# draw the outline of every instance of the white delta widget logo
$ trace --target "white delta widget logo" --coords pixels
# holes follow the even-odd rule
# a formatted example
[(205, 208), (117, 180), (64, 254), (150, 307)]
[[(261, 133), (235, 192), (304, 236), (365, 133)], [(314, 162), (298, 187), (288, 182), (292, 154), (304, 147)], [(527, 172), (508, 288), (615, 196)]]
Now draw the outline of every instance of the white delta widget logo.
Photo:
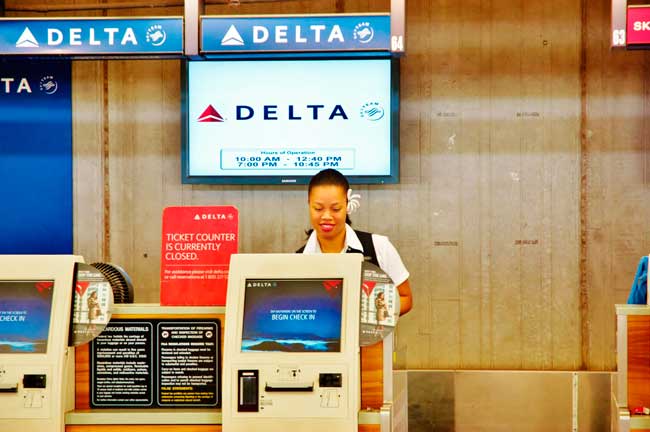
[[(292, 26), (286, 25), (265, 26), (261, 25), (253, 25), (249, 40), (254, 44), (260, 44), (271, 42), (278, 44), (287, 44), (292, 43), (301, 44), (314, 43), (318, 44), (324, 42), (330, 44), (334, 42), (343, 43), (346, 41), (341, 27), (337, 24), (330, 26), (323, 24), (313, 24), (308, 26), (296, 25)], [(221, 46), (245, 46), (245, 41), (240, 32), (233, 23), (228, 29), (221, 40)], [(353, 33), (353, 38), (363, 44), (370, 42), (374, 36), (374, 31), (368, 22), (361, 22), (355, 26)]]
[(58, 89), (58, 84), (56, 80), (55, 81), (53, 76), (44, 76), (39, 82), (39, 90), (47, 94), (55, 94)]
[[(32, 89), (32, 85), (26, 77), (15, 78), (17, 77), (0, 77), (0, 94), (19, 94), (24, 93), (29, 94), (33, 93)], [(52, 75), (45, 75), (39, 81), (39, 90), (44, 93), (50, 95), (56, 93), (58, 89), (58, 84)]]
[(156, 25), (151, 26), (147, 29), (146, 36), (146, 41), (150, 43), (153, 46), (160, 46), (164, 44), (167, 36), (164, 30), (161, 25), (156, 24)]
[(359, 41), (360, 43), (365, 44), (371, 42), (374, 37), (374, 31), (369, 22), (361, 22), (354, 27), (353, 34), (354, 39)]
[[(48, 28), (46, 45), (49, 47), (56, 47), (66, 43), (71, 46), (100, 46), (104, 45), (113, 46), (117, 45), (124, 46), (131, 45), (136, 47), (139, 43), (134, 30), (131, 26), (124, 29), (116, 27), (105, 27), (99, 28), (91, 27), (87, 29), (77, 28), (72, 27), (64, 31), (57, 28)], [(167, 36), (165, 31), (160, 24), (155, 24), (147, 28), (145, 38), (146, 42), (155, 47), (161, 46), (165, 43)], [(29, 27), (26, 27), (14, 45), (18, 48), (39, 48), (40, 44)]]

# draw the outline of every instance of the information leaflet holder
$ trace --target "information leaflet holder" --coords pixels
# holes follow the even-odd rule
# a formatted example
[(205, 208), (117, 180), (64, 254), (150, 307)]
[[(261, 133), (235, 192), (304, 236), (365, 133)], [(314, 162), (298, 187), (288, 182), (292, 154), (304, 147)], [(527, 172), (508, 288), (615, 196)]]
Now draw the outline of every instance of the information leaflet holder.
[(83, 258), (76, 256), (54, 255), (50, 256), (18, 255), (0, 255), (0, 424), (3, 430), (14, 430), (22, 432), (62, 432), (64, 428), (64, 413), (73, 409), (74, 399), (74, 350), (68, 347), (68, 341), (75, 263), (83, 263)]
[(231, 257), (226, 309), (226, 329), (224, 349), (223, 392), (222, 415), (224, 430), (230, 432), (261, 430), (268, 432), (281, 431), (357, 431), (360, 396), (359, 318), (361, 265), (364, 258), (359, 254), (239, 254)]

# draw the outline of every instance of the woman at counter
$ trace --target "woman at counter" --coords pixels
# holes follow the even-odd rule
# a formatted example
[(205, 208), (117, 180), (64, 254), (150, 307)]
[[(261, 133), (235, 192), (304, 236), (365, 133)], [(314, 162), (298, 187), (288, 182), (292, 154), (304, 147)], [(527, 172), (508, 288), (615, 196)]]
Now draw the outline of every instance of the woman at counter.
[(400, 298), (400, 315), (407, 313), (412, 307), (412, 296), (409, 280), (409, 273), (395, 248), (386, 236), (368, 233), (352, 229), (348, 214), (350, 210), (349, 193), (349, 184), (344, 175), (333, 169), (326, 169), (313, 176), (308, 187), (308, 202), (311, 228), (308, 232), (309, 236), (307, 242), (298, 252), (307, 254), (320, 253), (362, 253), (365, 259), (381, 268), (393, 281), (397, 287)]

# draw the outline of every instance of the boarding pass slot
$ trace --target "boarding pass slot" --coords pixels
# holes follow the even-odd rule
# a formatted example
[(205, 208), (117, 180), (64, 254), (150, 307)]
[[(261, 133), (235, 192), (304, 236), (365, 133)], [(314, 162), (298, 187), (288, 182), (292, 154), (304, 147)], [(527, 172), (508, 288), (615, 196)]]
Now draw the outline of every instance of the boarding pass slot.
[(0, 393), (17, 393), (18, 391), (18, 383), (14, 384), (16, 385), (6, 384), (0, 384)]
[(307, 383), (299, 383), (291, 382), (289, 383), (266, 383), (265, 388), (265, 392), (313, 392), (314, 388), (313, 382)]

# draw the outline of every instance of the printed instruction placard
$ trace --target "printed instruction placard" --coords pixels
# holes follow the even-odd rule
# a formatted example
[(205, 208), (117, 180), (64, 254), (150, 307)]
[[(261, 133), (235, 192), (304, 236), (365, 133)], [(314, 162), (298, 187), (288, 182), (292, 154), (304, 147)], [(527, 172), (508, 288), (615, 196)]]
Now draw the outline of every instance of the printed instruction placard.
[(162, 235), (160, 304), (168, 306), (190, 305), (203, 306), (225, 306), (228, 273), (230, 256), (238, 251), (238, 210), (232, 206), (184, 206), (182, 207), (168, 207), (163, 212), (163, 226)]
[(131, 320), (113, 319), (99, 336), (90, 343), (90, 408), (133, 408), (142, 407), (161, 408), (174, 406), (193, 407), (218, 407), (220, 403), (220, 321), (216, 319), (141, 319)]

